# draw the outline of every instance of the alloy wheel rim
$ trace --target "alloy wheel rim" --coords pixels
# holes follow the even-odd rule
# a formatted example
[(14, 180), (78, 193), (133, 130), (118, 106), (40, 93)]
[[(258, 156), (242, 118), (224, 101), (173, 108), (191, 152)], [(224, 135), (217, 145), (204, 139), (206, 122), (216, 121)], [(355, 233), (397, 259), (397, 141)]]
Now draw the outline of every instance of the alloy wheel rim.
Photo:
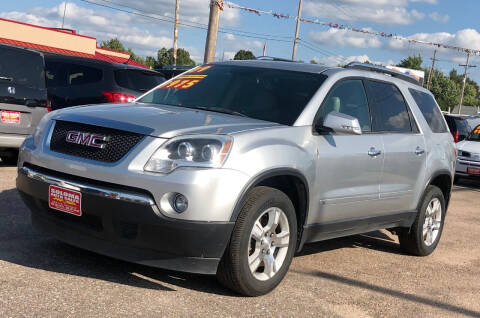
[(423, 227), (423, 239), (426, 246), (431, 246), (437, 239), (440, 232), (442, 216), (442, 209), (440, 200), (437, 198), (433, 198), (429, 203), (426, 210), (425, 215)]
[(272, 207), (262, 212), (254, 224), (250, 236), (249, 244), (247, 253), (248, 257), (248, 263), (251, 273), (257, 279), (263, 281), (270, 279), (280, 270), (286, 258), (290, 239), (290, 232), (288, 219), (284, 211), (276, 207)]

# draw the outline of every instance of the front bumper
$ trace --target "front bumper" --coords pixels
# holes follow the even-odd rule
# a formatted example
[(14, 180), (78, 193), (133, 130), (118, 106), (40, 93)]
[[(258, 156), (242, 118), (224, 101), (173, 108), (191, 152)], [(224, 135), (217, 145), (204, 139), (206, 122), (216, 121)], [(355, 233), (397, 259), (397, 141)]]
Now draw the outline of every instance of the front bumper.
[(461, 158), (458, 158), (456, 162), (456, 175), (464, 177), (475, 177), (480, 178), (480, 176), (478, 175), (473, 175), (468, 173), (467, 170), (469, 168), (473, 168), (480, 169), (480, 162), (478, 161), (473, 161)]
[[(233, 222), (194, 222), (168, 218), (159, 213), (151, 194), (143, 190), (99, 182), (81, 177), (72, 176), (28, 165), (19, 169), (17, 180), (17, 187), (23, 199), (31, 211), (33, 225), (65, 242), (78, 247), (119, 259), (150, 266), (194, 273), (215, 274), (218, 264), (229, 241), (234, 226)], [(82, 216), (78, 217), (48, 208), (48, 189), (51, 184), (82, 192)]]

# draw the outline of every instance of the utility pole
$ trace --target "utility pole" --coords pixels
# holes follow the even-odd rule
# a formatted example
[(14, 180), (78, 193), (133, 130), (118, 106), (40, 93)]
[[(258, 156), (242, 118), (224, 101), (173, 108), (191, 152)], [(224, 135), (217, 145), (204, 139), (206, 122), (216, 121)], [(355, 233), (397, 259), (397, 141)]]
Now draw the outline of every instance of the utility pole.
[(66, 15), (67, 1), (65, 1), (64, 5), (64, 9), (62, 21), (62, 29), (64, 28), (65, 16)]
[(176, 0), (175, 12), (174, 29), (174, 34), (173, 53), (173, 65), (176, 66), (177, 64), (177, 60), (178, 40), (178, 30), (179, 10), (179, 4), (180, 0)]
[(208, 63), (214, 61), (218, 28), (220, 11), (222, 10), (223, 1), (219, 0), (211, 0), (210, 5), (210, 11), (208, 28), (207, 35), (205, 50), (204, 59), (204, 63)]
[[(470, 51), (469, 53), (468, 51), (467, 56), (466, 64), (461, 64), (458, 66), (464, 66), (465, 68), (464, 75), (461, 92), (460, 99), (458, 114), (461, 114), (461, 110), (463, 102), (464, 94), (468, 72), (469, 65)], [(469, 66), (472, 67), (477, 67), (475, 66)]]
[(303, 4), (303, 0), (299, 0), (298, 14), (297, 15), (296, 28), (294, 42), (292, 56), (292, 61), (295, 61), (296, 59), (296, 54), (298, 42), (298, 38), (301, 20), (302, 8)]
[(430, 89), (432, 83), (433, 77), (434, 66), (436, 61), (437, 61), (436, 57), (437, 51), (435, 48), (433, 58), (431, 58), (432, 62), (432, 64), (429, 73), (426, 88), (429, 89)]

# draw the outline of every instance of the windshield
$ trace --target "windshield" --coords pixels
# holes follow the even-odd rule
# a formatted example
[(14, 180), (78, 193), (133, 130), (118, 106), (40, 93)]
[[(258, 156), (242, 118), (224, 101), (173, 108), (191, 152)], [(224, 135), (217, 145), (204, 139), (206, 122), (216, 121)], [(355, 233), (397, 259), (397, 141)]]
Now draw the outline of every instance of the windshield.
[(205, 65), (193, 69), (169, 82), (163, 84), (140, 99), (138, 102), (160, 104), (203, 109), (220, 112), (246, 116), (257, 119), (274, 122), (286, 125), (292, 125), (303, 110), (313, 95), (325, 80), (326, 76), (320, 74), (252, 67), (225, 65)]
[(139, 70), (124, 69), (122, 70), (117, 70), (114, 72), (116, 81), (119, 86), (125, 88), (141, 92), (145, 92), (160, 84), (166, 80), (160, 74), (151, 72), (147, 72)]
[(480, 125), (478, 125), (466, 139), (469, 141), (475, 141), (480, 142)]

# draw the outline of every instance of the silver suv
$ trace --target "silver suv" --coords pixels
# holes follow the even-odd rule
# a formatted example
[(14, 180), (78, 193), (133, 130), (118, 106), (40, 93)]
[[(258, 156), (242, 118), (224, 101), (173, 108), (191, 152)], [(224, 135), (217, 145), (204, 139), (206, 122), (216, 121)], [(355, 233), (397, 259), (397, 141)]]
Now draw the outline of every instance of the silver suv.
[(19, 157), (17, 187), (32, 212), (32, 221), (35, 226), (70, 244), (127, 261), (174, 270), (216, 275), (222, 284), (244, 295), (262, 295), (274, 289), (284, 277), (295, 253), (307, 243), (386, 228), (399, 235), (401, 247), (407, 252), (416, 255), (428, 255), (436, 248), (441, 235), (451, 191), (456, 155), (453, 139), (432, 95), (409, 77), (381, 68), (358, 64), (335, 68), (288, 62), (254, 60), (207, 64), (193, 69), (164, 83), (140, 97), (132, 104), (69, 108), (53, 112), (44, 117), (34, 134), (23, 143)]

